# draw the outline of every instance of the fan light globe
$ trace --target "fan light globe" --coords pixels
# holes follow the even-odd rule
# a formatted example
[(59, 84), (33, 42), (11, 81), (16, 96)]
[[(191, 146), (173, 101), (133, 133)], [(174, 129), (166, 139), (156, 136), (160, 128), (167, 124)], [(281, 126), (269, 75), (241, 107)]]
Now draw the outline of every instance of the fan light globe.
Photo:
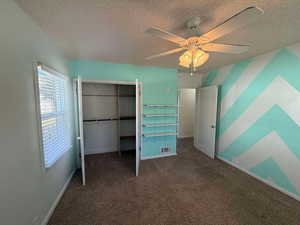
[(209, 54), (199, 49), (190, 49), (182, 54), (179, 58), (179, 65), (188, 68), (190, 68), (191, 64), (194, 68), (197, 67), (198, 67), (205, 63), (208, 59), (209, 58)]

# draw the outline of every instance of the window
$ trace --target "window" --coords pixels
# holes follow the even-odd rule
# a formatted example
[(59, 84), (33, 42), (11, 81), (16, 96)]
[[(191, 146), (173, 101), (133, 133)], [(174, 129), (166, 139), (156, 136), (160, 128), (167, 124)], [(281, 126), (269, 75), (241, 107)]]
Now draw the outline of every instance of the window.
[(38, 90), (39, 110), (40, 114), (41, 136), (41, 140), (43, 152), (45, 168), (50, 168), (63, 154), (71, 148), (70, 125), (70, 114), (68, 109), (67, 86), (68, 81), (66, 76), (61, 75), (54, 71), (42, 65), (37, 65), (38, 86)]

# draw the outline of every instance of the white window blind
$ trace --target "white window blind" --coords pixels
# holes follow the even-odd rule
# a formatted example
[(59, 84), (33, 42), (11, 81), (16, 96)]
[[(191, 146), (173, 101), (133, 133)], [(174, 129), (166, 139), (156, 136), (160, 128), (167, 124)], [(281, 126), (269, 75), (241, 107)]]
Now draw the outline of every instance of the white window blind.
[(68, 109), (67, 92), (67, 78), (61, 75), (56, 74), (51, 72), (50, 70), (45, 70), (43, 66), (38, 66), (38, 86), (39, 92), (40, 114), (41, 122), (42, 144), (44, 159), (45, 167), (48, 168), (52, 166), (65, 152), (69, 150), (71, 146), (70, 127), (70, 121)]

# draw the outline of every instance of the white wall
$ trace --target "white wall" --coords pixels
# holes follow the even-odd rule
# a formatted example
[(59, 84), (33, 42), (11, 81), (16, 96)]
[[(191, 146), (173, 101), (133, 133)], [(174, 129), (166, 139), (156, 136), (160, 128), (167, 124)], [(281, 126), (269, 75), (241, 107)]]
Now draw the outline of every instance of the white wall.
[(178, 137), (181, 138), (188, 137), (192, 137), (193, 135), (193, 128), (195, 113), (195, 101), (196, 97), (195, 93), (195, 89), (180, 89), (179, 98), (179, 118)]
[(200, 87), (202, 83), (202, 79), (204, 75), (205, 74), (196, 74), (192, 76), (191, 76), (188, 74), (180, 72), (177, 72), (177, 87), (180, 88), (195, 88)]
[(1, 49), (0, 60), (0, 149), (0, 223), (4, 225), (32, 225), (41, 224), (65, 183), (75, 168), (75, 154), (73, 150), (68, 152), (52, 167), (46, 170), (42, 167), (41, 154), (38, 143), (37, 120), (35, 109), (35, 104), (33, 78), (33, 62), (40, 61), (64, 73), (68, 73), (68, 62), (44, 34), (18, 6), (12, 0), (0, 0), (0, 49)]

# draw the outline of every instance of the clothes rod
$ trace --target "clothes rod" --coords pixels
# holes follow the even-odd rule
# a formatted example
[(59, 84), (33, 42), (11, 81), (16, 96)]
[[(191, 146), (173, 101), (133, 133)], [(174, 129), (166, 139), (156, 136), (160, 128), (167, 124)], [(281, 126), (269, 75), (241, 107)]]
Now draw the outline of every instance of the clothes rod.
[(110, 97), (117, 97), (117, 95), (107, 95), (101, 94), (103, 95), (99, 94), (84, 94), (81, 96), (86, 96), (84, 97), (89, 96), (97, 96)]
[(121, 117), (119, 118), (102, 119), (95, 119), (87, 120), (83, 120), (83, 122), (93, 122), (104, 121), (108, 121), (123, 120), (134, 120), (137, 118), (135, 117)]
[(116, 118), (112, 118), (110, 119), (97, 119), (87, 120), (83, 120), (83, 122), (93, 122), (106, 121), (111, 121), (120, 120)]
[(91, 96), (93, 97), (94, 96), (109, 97), (137, 97), (134, 95), (118, 95), (120, 96), (116, 95), (106, 95), (102, 94), (104, 95), (98, 94), (99, 95), (95, 94), (83, 94), (82, 96), (86, 97)]
[(125, 117), (120, 117), (120, 120), (134, 120), (137, 118), (134, 116), (129, 116), (127, 117), (123, 116)]

